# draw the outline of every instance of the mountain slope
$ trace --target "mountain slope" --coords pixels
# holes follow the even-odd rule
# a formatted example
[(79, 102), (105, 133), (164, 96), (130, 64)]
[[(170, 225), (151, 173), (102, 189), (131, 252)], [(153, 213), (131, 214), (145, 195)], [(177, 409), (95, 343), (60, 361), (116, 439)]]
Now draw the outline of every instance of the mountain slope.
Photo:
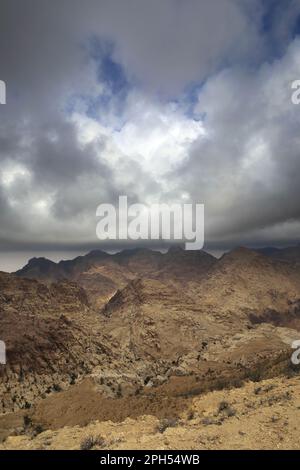
[(94, 251), (70, 261), (62, 261), (57, 264), (43, 258), (32, 258), (25, 267), (15, 273), (18, 277), (35, 279), (48, 283), (65, 279), (73, 281), (85, 288), (91, 301), (95, 306), (102, 307), (117, 290), (126, 286), (131, 280), (141, 277), (178, 281), (184, 283), (193, 278), (201, 279), (216, 262), (214, 257), (202, 251), (196, 252), (188, 252), (178, 248), (172, 248), (164, 254), (146, 249), (125, 250), (119, 253), (112, 255), (99, 251)]
[(1, 382), (0, 387), (1, 394), (0, 411), (7, 411), (29, 406), (36, 400), (51, 392), (74, 383), (75, 379), (82, 377), (91, 372), (95, 365), (112, 363), (117, 355), (101, 332), (97, 314), (90, 308), (85, 291), (77, 285), (68, 282), (64, 282), (47, 286), (34, 280), (24, 279), (5, 273), (0, 273), (0, 339), (6, 343), (7, 365), (0, 365)]
[(277, 260), (288, 263), (295, 267), (299, 268), (300, 264), (300, 245), (280, 249), (278, 248), (263, 248), (257, 251), (276, 260)]
[[(234, 319), (249, 320), (253, 323), (263, 321), (286, 326), (300, 326), (299, 320), (300, 290), (300, 273), (284, 263), (277, 261), (251, 250), (244, 248), (239, 248), (223, 256), (200, 285), (194, 288), (194, 294), (200, 298), (203, 310), (210, 311), (213, 316), (221, 317), (224, 321), (230, 318)], [(272, 320), (272, 311), (275, 316)]]
[(101, 420), (123, 420), (130, 415), (136, 419), (148, 413), (160, 417), (169, 417), (183, 410), (187, 399), (211, 390), (234, 387), (251, 378), (256, 381), (290, 371), (291, 344), (299, 335), (300, 280), (298, 271), (288, 263), (276, 260), (251, 250), (240, 248), (225, 255), (218, 261), (203, 252), (187, 252), (174, 248), (165, 254), (142, 250), (126, 251), (116, 255), (93, 253), (75, 260), (56, 264), (42, 260), (34, 260), (22, 271), (25, 276), (41, 275), (43, 282), (0, 272), (0, 336), (7, 344), (7, 366), (0, 366), (0, 409), (5, 415), (0, 418), (0, 437), (9, 435), (12, 424), (23, 419), (25, 415), (31, 424), (21, 429), (22, 433), (34, 433), (34, 426), (56, 428), (68, 425), (86, 425), (96, 416)]

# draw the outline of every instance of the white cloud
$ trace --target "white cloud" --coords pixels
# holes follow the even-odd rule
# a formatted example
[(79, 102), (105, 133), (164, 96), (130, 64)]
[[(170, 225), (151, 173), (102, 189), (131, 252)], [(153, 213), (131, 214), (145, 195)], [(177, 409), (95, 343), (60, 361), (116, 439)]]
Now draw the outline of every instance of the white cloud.
[[(264, 9), (260, 0), (223, 0), (197, 1), (165, 0), (89, 1), (87, 7), (79, 0), (61, 0), (59, 7), (50, 2), (33, 1), (26, 5), (15, 0), (3, 1), (0, 28), (1, 73), (8, 85), (8, 104), (1, 108), (0, 143), (0, 207), (1, 211), (0, 240), (4, 245), (42, 242), (48, 245), (95, 242), (95, 209), (100, 202), (114, 202), (119, 194), (128, 194), (132, 200), (143, 202), (192, 200), (206, 205), (207, 238), (217, 243), (253, 237), (265, 239), (267, 231), (278, 240), (296, 237), (296, 227), (300, 217), (299, 200), (299, 143), (300, 109), (290, 103), (290, 83), (300, 76), (300, 47), (298, 39), (286, 47), (291, 40), (289, 30), (294, 23), (297, 2), (291, 1), (286, 15), (276, 14), (268, 38), (261, 28)], [(120, 65), (128, 83), (122, 93), (110, 89), (109, 78), (100, 76), (101, 55), (93, 60), (87, 46), (92, 36), (111, 45), (112, 58)], [(191, 88), (200, 90), (194, 113), (204, 117), (201, 121), (195, 120), (191, 111), (193, 100)], [(277, 60), (270, 54), (271, 46), (278, 42), (282, 47), (276, 48)], [(15, 51), (15, 59), (11, 61), (11, 50)]]
[(19, 163), (14, 163), (6, 162), (8, 163), (4, 164), (0, 170), (0, 179), (3, 186), (7, 189), (17, 180), (20, 179), (29, 181), (30, 177), (30, 171), (23, 165)]

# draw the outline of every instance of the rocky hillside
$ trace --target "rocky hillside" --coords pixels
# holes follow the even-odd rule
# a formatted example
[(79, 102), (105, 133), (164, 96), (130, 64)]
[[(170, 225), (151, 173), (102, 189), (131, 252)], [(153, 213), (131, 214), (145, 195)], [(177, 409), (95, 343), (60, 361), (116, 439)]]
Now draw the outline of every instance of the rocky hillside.
[[(217, 260), (204, 252), (185, 252), (180, 249), (172, 249), (164, 254), (147, 250), (130, 250), (114, 255), (96, 252), (69, 262), (55, 263), (33, 259), (17, 276), (0, 272), (0, 337), (7, 344), (7, 365), (0, 367), (1, 410), (4, 416), (0, 424), (0, 438), (4, 439), (12, 432), (33, 433), (35, 429), (52, 429), (54, 420), (56, 429), (66, 426), (86, 425), (96, 418), (101, 422), (117, 418), (120, 422), (130, 416), (136, 419), (146, 414), (162, 419), (178, 417), (185, 406), (187, 398), (218, 389), (236, 387), (248, 380), (258, 381), (288, 373), (290, 369), (291, 345), (300, 335), (300, 285), (299, 271), (295, 265), (240, 247)], [(24, 418), (28, 424), (19, 426), (19, 431), (11, 431)]]
[(34, 280), (24, 279), (5, 273), (0, 273), (0, 339), (5, 342), (7, 351), (7, 364), (0, 366), (1, 381), (0, 386), (1, 393), (0, 410), (5, 412), (21, 408), (30, 407), (34, 401), (73, 383), (79, 378), (86, 375), (98, 364), (113, 363), (115, 355), (109, 343), (101, 333), (97, 315), (89, 306), (85, 291), (77, 285), (67, 282), (63, 282), (47, 286)]
[[(211, 267), (199, 281), (197, 277), (185, 281), (184, 288), (177, 283), (163, 282), (161, 280), (145, 278), (133, 281), (114, 295), (105, 306), (102, 312), (106, 319), (102, 328), (112, 340), (122, 341), (123, 347), (131, 350), (136, 357), (157, 358), (182, 362), (187, 355), (196, 368), (205, 360), (224, 355), (224, 348), (231, 350), (241, 341), (240, 347), (244, 349), (244, 355), (254, 353), (251, 344), (256, 344), (255, 355), (263, 346), (264, 342), (270, 345), (278, 334), (279, 338), (283, 329), (272, 330), (271, 339), (263, 339), (265, 333), (272, 325), (299, 329), (300, 284), (299, 274), (287, 266), (247, 249), (238, 249), (226, 255)], [(239, 337), (239, 341), (232, 340)]]
[[(247, 382), (239, 388), (211, 392), (198, 396), (178, 397), (175, 401), (158, 395), (145, 398), (141, 401), (138, 396), (112, 404), (108, 402), (99, 406), (99, 395), (85, 384), (77, 394), (57, 397), (52, 403), (44, 402), (34, 414), (22, 413), (0, 417), (0, 436), (9, 435), (0, 446), (0, 450), (23, 449), (53, 450), (51, 449), (114, 450), (138, 449), (171, 450), (261, 449), (283, 450), (288, 449), (298, 450), (300, 445), (299, 434), (297, 430), (300, 417), (300, 377), (284, 377), (259, 382)], [(90, 408), (95, 414), (86, 416), (86, 399), (90, 401)], [(169, 414), (165, 414), (168, 406)]]
[(204, 311), (210, 311), (212, 315), (216, 316), (224, 322), (228, 320), (237, 321), (249, 320), (251, 324), (264, 322), (284, 326), (299, 326), (300, 276), (300, 271), (283, 262), (270, 258), (251, 250), (244, 248), (238, 248), (225, 255), (214, 265), (202, 283), (194, 285), (194, 295), (201, 298), (201, 304)]

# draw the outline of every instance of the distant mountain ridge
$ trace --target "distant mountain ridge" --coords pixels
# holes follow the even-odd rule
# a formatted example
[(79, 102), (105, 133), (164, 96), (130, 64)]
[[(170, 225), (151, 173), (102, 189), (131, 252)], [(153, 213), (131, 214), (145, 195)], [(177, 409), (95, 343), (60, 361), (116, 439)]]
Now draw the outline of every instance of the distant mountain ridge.
[(260, 253), (278, 260), (289, 262), (296, 264), (300, 263), (300, 244), (297, 244), (299, 245), (283, 248), (281, 248), (267, 247), (256, 250)]
[(83, 256), (78, 257), (72, 260), (62, 261), (58, 263), (42, 258), (32, 258), (27, 265), (15, 273), (19, 277), (34, 279), (47, 283), (57, 282), (63, 280), (74, 281), (86, 289), (92, 302), (99, 306), (103, 305), (117, 290), (126, 286), (129, 281), (141, 277), (147, 277), (161, 279), (185, 280), (202, 277), (218, 261), (213, 256), (203, 251), (185, 251), (178, 247), (172, 247), (165, 253), (142, 248), (124, 251), (114, 254), (109, 254), (100, 250), (95, 250)]
[(82, 270), (88, 268), (93, 264), (109, 260), (113, 261), (123, 266), (130, 265), (131, 261), (147, 258), (154, 263), (156, 268), (161, 268), (167, 263), (179, 257), (182, 260), (188, 260), (196, 262), (201, 259), (206, 258), (206, 259), (215, 260), (213, 256), (202, 250), (196, 251), (186, 251), (179, 247), (172, 247), (165, 253), (144, 248), (130, 249), (123, 250), (113, 255), (101, 250), (94, 250), (85, 255), (79, 256), (71, 260), (64, 260), (55, 262), (43, 257), (37, 257), (31, 258), (25, 266), (14, 273), (22, 277), (30, 277), (35, 275), (55, 275), (56, 277), (63, 276), (68, 277), (74, 275), (76, 268)]

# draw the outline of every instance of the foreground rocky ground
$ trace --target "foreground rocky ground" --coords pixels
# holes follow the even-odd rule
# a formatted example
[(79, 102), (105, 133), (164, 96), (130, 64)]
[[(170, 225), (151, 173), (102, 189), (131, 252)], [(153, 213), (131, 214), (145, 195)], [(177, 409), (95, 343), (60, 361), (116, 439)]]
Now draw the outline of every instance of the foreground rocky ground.
[[(0, 450), (17, 449), (145, 449), (288, 449), (299, 449), (300, 445), (299, 427), (300, 417), (300, 376), (290, 377), (283, 377), (262, 381), (258, 383), (248, 382), (240, 388), (210, 392), (201, 396), (177, 399), (176, 416), (165, 418), (159, 416), (159, 408), (163, 405), (158, 398), (151, 397), (153, 401), (157, 400), (157, 416), (147, 414), (132, 418), (129, 408), (127, 418), (119, 421), (116, 413), (116, 421), (93, 421), (85, 426), (67, 426), (58, 429), (54, 410), (48, 412), (50, 430), (43, 431), (42, 426), (35, 430), (23, 415), (23, 434), (9, 437), (0, 446)], [(82, 402), (77, 405), (81, 408), (82, 420), (84, 415), (84, 406)], [(61, 401), (67, 398), (61, 396)]]

